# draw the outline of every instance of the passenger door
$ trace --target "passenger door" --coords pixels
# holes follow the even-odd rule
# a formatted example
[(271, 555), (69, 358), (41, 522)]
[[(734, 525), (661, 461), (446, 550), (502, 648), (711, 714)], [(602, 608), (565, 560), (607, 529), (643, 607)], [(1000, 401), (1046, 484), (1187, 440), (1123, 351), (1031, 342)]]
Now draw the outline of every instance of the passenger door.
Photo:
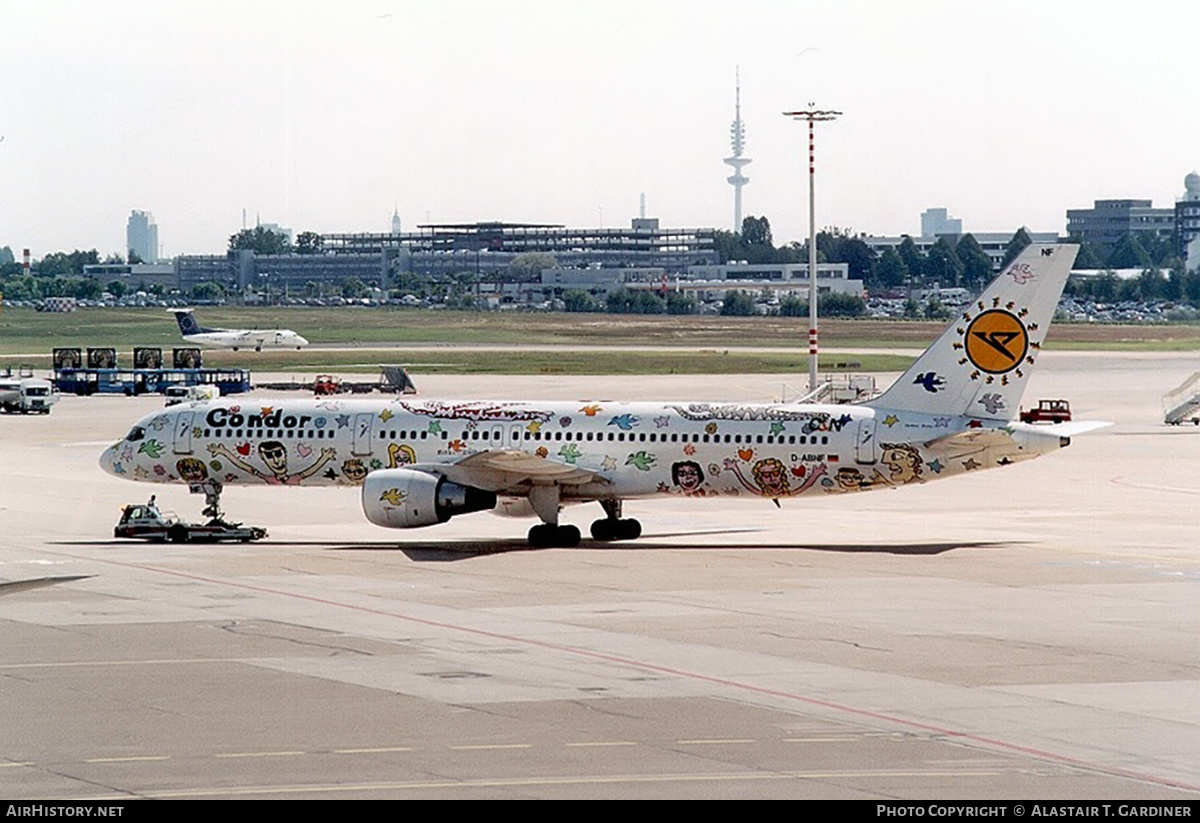
[(173, 452), (178, 455), (189, 455), (193, 453), (192, 440), (194, 416), (194, 412), (182, 412), (176, 418), (174, 429), (174, 437)]
[(361, 456), (371, 454), (371, 438), (374, 415), (370, 413), (355, 414), (352, 450), (352, 454)]
[(877, 423), (874, 417), (860, 419), (857, 427), (855, 459), (857, 463), (869, 465), (874, 464), (877, 459), (876, 436)]

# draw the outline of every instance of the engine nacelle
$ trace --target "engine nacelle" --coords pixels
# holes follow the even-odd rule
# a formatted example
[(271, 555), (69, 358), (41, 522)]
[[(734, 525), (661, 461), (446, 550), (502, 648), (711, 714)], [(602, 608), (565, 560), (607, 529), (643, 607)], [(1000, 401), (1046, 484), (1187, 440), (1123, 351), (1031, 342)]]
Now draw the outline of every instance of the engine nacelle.
[(374, 524), (390, 528), (408, 528), (432, 525), (446, 521), (455, 515), (490, 509), (496, 505), (496, 493), (450, 482), (443, 477), (409, 469), (387, 469), (370, 473), (364, 480), (362, 487), (362, 506), (367, 519)]

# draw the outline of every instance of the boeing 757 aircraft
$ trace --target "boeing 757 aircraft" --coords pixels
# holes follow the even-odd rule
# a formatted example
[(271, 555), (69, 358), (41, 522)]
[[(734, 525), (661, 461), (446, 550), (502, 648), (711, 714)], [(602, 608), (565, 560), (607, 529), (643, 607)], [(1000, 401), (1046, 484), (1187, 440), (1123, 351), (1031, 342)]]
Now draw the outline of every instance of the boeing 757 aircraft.
[(298, 350), (309, 344), (307, 340), (293, 331), (285, 329), (265, 330), (235, 329), (213, 329), (201, 327), (194, 318), (193, 309), (171, 309), (177, 320), (182, 337), (185, 341), (199, 345), (236, 350), (253, 347), (257, 352), (265, 348), (294, 348)]
[(639, 521), (621, 517), (624, 500), (669, 496), (694, 498), (737, 497), (775, 501), (801, 496), (836, 495), (914, 485), (1023, 461), (1068, 446), (1071, 436), (1105, 423), (1023, 424), (1014, 419), (1078, 247), (1069, 245), (1032, 245), (1010, 264), (886, 392), (870, 402), (852, 405), (627, 402), (417, 401), (401, 396), (389, 399), (230, 399), (182, 404), (144, 417), (100, 458), (103, 469), (126, 479), (157, 483), (185, 483), (208, 496), (207, 513), (217, 516), (220, 491), (228, 485), (360, 486), (364, 514), (373, 523), (386, 528), (422, 528), (477, 511), (540, 518), (527, 537), (534, 546), (574, 546), (580, 541), (580, 529), (559, 522), (563, 506), (597, 501), (605, 514), (590, 526), (597, 541), (635, 539), (642, 533)]

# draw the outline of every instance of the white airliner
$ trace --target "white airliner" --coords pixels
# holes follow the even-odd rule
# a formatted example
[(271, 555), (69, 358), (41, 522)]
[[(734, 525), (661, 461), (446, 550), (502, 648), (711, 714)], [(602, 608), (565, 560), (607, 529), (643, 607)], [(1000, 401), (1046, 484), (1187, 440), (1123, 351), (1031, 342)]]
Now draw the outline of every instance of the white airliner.
[(170, 310), (176, 317), (182, 337), (185, 341), (199, 345), (237, 350), (252, 347), (257, 351), (267, 348), (294, 348), (298, 350), (309, 344), (307, 340), (293, 331), (285, 329), (263, 330), (241, 329), (214, 329), (202, 327), (196, 321), (191, 308)]
[(1070, 245), (1035, 245), (1028, 248), (969, 306), (896, 383), (875, 400), (854, 405), (622, 402), (415, 401), (401, 396), (388, 399), (227, 399), (178, 405), (143, 418), (101, 457), (102, 468), (123, 478), (154, 483), (184, 483), (208, 494), (208, 513), (217, 516), (220, 491), (224, 485), (361, 485), (362, 507), (370, 522), (390, 529), (429, 526), (476, 510), (541, 518), (527, 536), (534, 546), (573, 546), (581, 539), (578, 527), (560, 524), (560, 509), (569, 504), (597, 501), (606, 515), (591, 525), (591, 536), (598, 541), (633, 539), (642, 533), (638, 520), (621, 518), (623, 500), (656, 497), (748, 497), (775, 501), (805, 495), (832, 495), (913, 485), (1026, 460), (1068, 446), (1071, 436), (1105, 423), (1023, 424), (1013, 419), (1078, 248)]

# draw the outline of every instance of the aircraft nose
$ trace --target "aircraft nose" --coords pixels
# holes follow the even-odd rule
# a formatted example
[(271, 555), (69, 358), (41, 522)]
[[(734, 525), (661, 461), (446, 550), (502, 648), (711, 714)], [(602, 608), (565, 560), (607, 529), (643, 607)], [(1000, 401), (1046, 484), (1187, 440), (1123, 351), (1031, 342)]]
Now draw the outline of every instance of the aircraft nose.
[(118, 476), (124, 474), (124, 467), (120, 459), (119, 453), (122, 443), (118, 442), (110, 446), (104, 450), (99, 459), (100, 467), (107, 473)]

